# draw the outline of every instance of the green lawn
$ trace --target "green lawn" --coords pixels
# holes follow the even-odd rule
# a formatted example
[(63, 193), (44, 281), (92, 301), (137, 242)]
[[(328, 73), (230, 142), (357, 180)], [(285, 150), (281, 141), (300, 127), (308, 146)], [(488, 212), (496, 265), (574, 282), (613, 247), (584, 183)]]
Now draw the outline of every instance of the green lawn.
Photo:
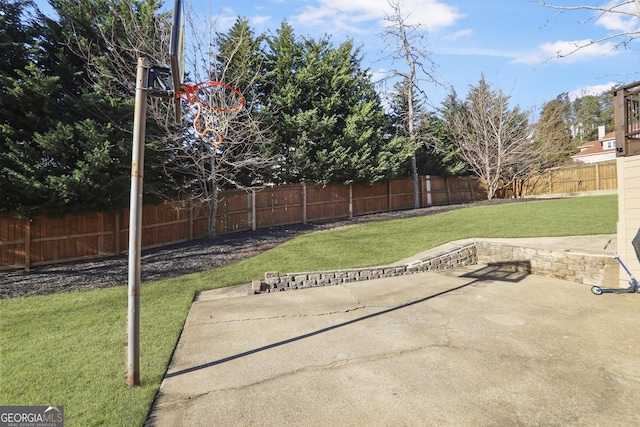
[(143, 284), (141, 294), (141, 386), (131, 389), (126, 386), (126, 339), (127, 287), (5, 300), (0, 300), (0, 405), (64, 405), (66, 426), (134, 426), (143, 424), (165, 372), (194, 296), (198, 291), (248, 282), (263, 277), (264, 271), (273, 270), (284, 272), (321, 270), (384, 264), (404, 258), (448, 241), (471, 237), (522, 237), (608, 234), (617, 232), (617, 196), (595, 196), (465, 208), (431, 216), (372, 223), (303, 235), (258, 256), (208, 272)]

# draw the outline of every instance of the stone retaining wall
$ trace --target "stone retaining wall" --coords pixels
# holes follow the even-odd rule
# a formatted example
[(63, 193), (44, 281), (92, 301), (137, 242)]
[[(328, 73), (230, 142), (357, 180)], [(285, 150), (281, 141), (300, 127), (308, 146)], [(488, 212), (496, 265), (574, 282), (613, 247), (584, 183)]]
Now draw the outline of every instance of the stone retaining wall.
[(478, 264), (488, 264), (508, 262), (513, 263), (524, 261), (528, 262), (528, 273), (565, 280), (592, 286), (618, 287), (617, 283), (619, 271), (619, 263), (610, 255), (604, 255), (538, 248), (512, 246), (502, 243), (486, 241), (476, 241)]
[(469, 244), (458, 249), (445, 253), (435, 255), (409, 264), (378, 267), (358, 268), (332, 271), (316, 272), (290, 273), (281, 277), (278, 272), (266, 272), (264, 281), (253, 280), (251, 293), (271, 292), (334, 285), (358, 281), (362, 281), (393, 277), (424, 272), (448, 269), (477, 264), (476, 249), (475, 244)]
[(571, 281), (587, 285), (616, 286), (618, 278), (618, 262), (610, 256), (545, 249), (513, 246), (502, 243), (483, 241), (477, 241), (454, 250), (436, 255), (404, 265), (398, 265), (316, 272), (291, 273), (281, 276), (276, 271), (266, 272), (264, 280), (253, 280), (250, 293), (254, 294), (342, 284), (352, 282), (394, 277), (423, 272), (450, 269), (476, 264), (489, 265), (508, 265), (510, 269), (517, 268), (519, 271)]

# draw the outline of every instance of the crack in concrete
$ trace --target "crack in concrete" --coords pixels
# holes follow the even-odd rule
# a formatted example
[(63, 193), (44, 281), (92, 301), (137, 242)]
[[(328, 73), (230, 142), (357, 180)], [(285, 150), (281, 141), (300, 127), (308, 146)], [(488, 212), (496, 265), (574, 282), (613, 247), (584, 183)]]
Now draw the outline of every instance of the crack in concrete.
[[(211, 322), (202, 322), (185, 325), (185, 328), (192, 327), (215, 324), (221, 324), (236, 323), (256, 321), (283, 319), (289, 318), (320, 317), (348, 313), (369, 308), (377, 308), (369, 306), (360, 305), (352, 308), (312, 314), (288, 314), (262, 317), (222, 320), (215, 320)], [(213, 320), (213, 316), (209, 316), (209, 319)]]
[(344, 287), (352, 296), (354, 299), (356, 304), (358, 305), (362, 304), (361, 303), (360, 299), (353, 290), (352, 288), (348, 287)]
[(284, 372), (274, 376), (251, 383), (239, 386), (216, 390), (215, 392), (236, 391), (274, 381), (302, 373), (311, 372), (315, 372), (339, 368), (344, 366), (378, 361), (400, 356), (424, 350), (435, 347), (440, 347), (441, 345), (425, 346), (388, 353), (360, 357), (349, 359), (342, 359), (327, 364), (306, 366), (290, 371)]

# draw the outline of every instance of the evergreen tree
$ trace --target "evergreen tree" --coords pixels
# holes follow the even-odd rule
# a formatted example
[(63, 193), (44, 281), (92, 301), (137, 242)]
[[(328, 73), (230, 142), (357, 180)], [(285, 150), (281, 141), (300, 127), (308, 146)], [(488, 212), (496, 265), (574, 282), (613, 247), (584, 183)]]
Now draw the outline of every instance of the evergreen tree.
[(598, 96), (588, 95), (576, 99), (573, 103), (574, 124), (576, 131), (576, 136), (583, 141), (591, 141), (597, 139), (598, 135), (598, 128), (601, 124), (600, 121), (602, 110)]
[[(30, 1), (22, 1), (0, 0), (0, 65), (0, 210), (13, 210), (19, 208), (23, 198), (33, 197), (29, 182), (30, 177), (29, 168), (38, 168), (38, 157), (26, 142), (31, 134), (31, 127), (38, 124), (29, 122), (25, 115), (29, 110), (29, 100), (22, 96), (22, 92), (29, 87), (25, 71), (36, 51), (35, 44), (35, 33), (31, 20), (27, 16), (32, 5)], [(21, 168), (14, 165), (18, 161), (25, 165)]]
[[(2, 209), (23, 211), (44, 210), (51, 213), (93, 209), (105, 210), (127, 206), (130, 175), (130, 153), (134, 86), (119, 78), (107, 65), (111, 59), (119, 54), (110, 42), (130, 36), (122, 22), (128, 19), (133, 27), (152, 16), (159, 6), (152, 0), (117, 2), (113, 0), (57, 0), (51, 2), (57, 16), (53, 18), (34, 11), (31, 20), (20, 20), (21, 25), (13, 27), (11, 40), (21, 40), (17, 34), (24, 34), (22, 45), (28, 52), (21, 61), (11, 57), (13, 66), (20, 66), (12, 73), (2, 68), (3, 90), (0, 94), (0, 109), (8, 120), (3, 122), (1, 163), (3, 167), (1, 191), (3, 203)], [(135, 81), (135, 61), (129, 64), (133, 74), (130, 81)], [(3, 50), (0, 55), (15, 55), (12, 49)]]
[(398, 163), (397, 147), (384, 139), (385, 116), (367, 70), (362, 70), (359, 49), (354, 48), (352, 41), (346, 41), (336, 48), (327, 38), (297, 40), (290, 25), (283, 22), (276, 35), (268, 40), (265, 108), (272, 137), (269, 155), (280, 156), (281, 160), (273, 173), (273, 179), (279, 182), (311, 182), (325, 184), (332, 182), (376, 181), (393, 175)]
[[(238, 17), (227, 33), (218, 33), (215, 40), (216, 51), (214, 56), (215, 60), (210, 69), (211, 79), (229, 84), (241, 93), (246, 103), (240, 111), (229, 114), (219, 114), (218, 119), (225, 141), (223, 157), (219, 151), (217, 164), (218, 170), (215, 174), (223, 188), (252, 186), (263, 182), (263, 171), (270, 163), (261, 156), (265, 139), (264, 125), (261, 120), (263, 106), (264, 78), (264, 54), (262, 47), (264, 36), (256, 36), (246, 17)], [(234, 94), (228, 93), (229, 108), (237, 105), (239, 98)]]
[(606, 131), (613, 131), (614, 127), (613, 108), (613, 95), (609, 92), (604, 92), (598, 95), (587, 95), (575, 99), (571, 105), (573, 132), (576, 138), (583, 142), (586, 141), (592, 141), (598, 139), (598, 127), (605, 126)]
[[(411, 143), (408, 122), (409, 118), (407, 100), (406, 80), (395, 83), (391, 98), (389, 116), (392, 128), (397, 138), (401, 139), (404, 144), (408, 158), (415, 152), (418, 173), (424, 175), (456, 175), (462, 173), (465, 169), (465, 165), (456, 157), (457, 149), (453, 144), (445, 122), (435, 114), (425, 111), (424, 104), (417, 99), (412, 100), (415, 118), (414, 127), (414, 147)], [(411, 175), (410, 157), (403, 164), (402, 174)]]
[(576, 147), (571, 136), (570, 121), (570, 104), (564, 96), (560, 95), (553, 100), (545, 104), (542, 108), (540, 116), (535, 133), (536, 143), (545, 148), (544, 153), (544, 157), (541, 163), (541, 168), (546, 168), (560, 165), (568, 160), (572, 154), (576, 152)]
[(267, 127), (270, 129), (268, 146), (266, 150), (267, 154), (275, 157), (279, 160), (270, 172), (270, 181), (278, 183), (285, 183), (296, 182), (301, 174), (300, 167), (293, 162), (294, 145), (298, 135), (298, 131), (295, 117), (301, 110), (300, 103), (304, 97), (302, 87), (298, 86), (298, 71), (303, 67), (302, 48), (296, 37), (292, 26), (284, 20), (281, 24), (275, 35), (267, 38), (265, 89), (264, 103)]
[[(209, 217), (208, 230), (210, 237), (215, 234), (218, 193), (220, 188), (244, 188), (254, 185), (260, 185), (263, 181), (261, 171), (269, 164), (261, 152), (264, 141), (264, 130), (261, 122), (262, 66), (261, 37), (255, 37), (247, 19), (239, 16), (227, 33), (202, 34), (202, 38), (195, 35), (193, 58), (198, 66), (192, 71), (198, 82), (212, 81), (222, 83), (198, 94), (215, 110), (194, 106), (192, 111), (199, 119), (192, 118), (198, 136), (189, 131), (182, 138), (167, 142), (164, 147), (165, 152), (169, 153), (167, 167), (173, 177), (181, 177), (176, 186), (182, 197), (208, 204)], [(208, 139), (208, 132), (214, 137)]]
[(431, 142), (422, 146), (416, 153), (418, 162), (418, 172), (423, 175), (453, 176), (465, 174), (467, 170), (465, 163), (460, 160), (458, 154), (458, 149), (454, 143), (453, 138), (445, 121), (434, 113), (427, 113), (421, 121), (419, 132), (428, 135)]
[(35, 36), (32, 25), (30, 13), (33, 9), (33, 4), (31, 0), (0, 0), (0, 41), (0, 50), (2, 57), (2, 61), (0, 61), (0, 72), (4, 78), (9, 76), (16, 77), (16, 70), (24, 69), (29, 62)]
[(253, 107), (254, 100), (260, 95), (262, 84), (262, 75), (264, 71), (264, 56), (261, 45), (265, 36), (256, 36), (246, 17), (238, 17), (227, 33), (217, 33), (215, 41), (216, 50), (213, 63), (210, 69), (210, 79), (224, 82), (240, 90), (243, 94), (248, 106)]

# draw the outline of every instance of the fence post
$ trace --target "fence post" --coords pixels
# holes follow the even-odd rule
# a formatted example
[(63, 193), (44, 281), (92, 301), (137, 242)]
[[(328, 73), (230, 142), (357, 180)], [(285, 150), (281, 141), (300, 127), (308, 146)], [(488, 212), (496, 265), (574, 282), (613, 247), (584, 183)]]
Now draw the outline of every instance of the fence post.
[(302, 211), (302, 222), (303, 224), (307, 224), (307, 190), (306, 183), (303, 182), (302, 187), (302, 204), (303, 202)]
[(351, 183), (349, 186), (349, 218), (353, 218), (353, 186)]
[(596, 191), (600, 190), (600, 171), (599, 164), (597, 163), (595, 163), (595, 167), (596, 171), (595, 170), (596, 176)]
[(471, 201), (474, 202), (474, 193), (472, 184), (470, 176), (467, 176), (467, 180), (470, 193)]
[(189, 219), (188, 232), (189, 236), (188, 236), (190, 241), (193, 240), (194, 217), (193, 210), (193, 204), (192, 200), (188, 200), (188, 211)]
[(552, 172), (550, 169), (548, 172), (548, 194), (552, 194), (553, 187), (552, 180)]
[(431, 182), (431, 178), (430, 174), (425, 176), (426, 182), (427, 202), (427, 207), (431, 207), (432, 205), (432, 201)]
[(393, 207), (392, 206), (392, 193), (391, 186), (392, 188), (391, 181), (390, 179), (388, 182), (387, 188), (388, 196), (388, 211), (391, 212), (392, 212)]
[(445, 181), (445, 185), (447, 194), (448, 205), (450, 205), (452, 204), (451, 197), (450, 185), (449, 184), (448, 176), (446, 176), (444, 177)]
[(256, 217), (257, 213), (256, 208), (256, 190), (252, 188), (251, 191), (251, 196), (250, 200), (251, 206), (251, 215), (252, 231), (256, 231), (257, 227), (257, 222)]
[(31, 235), (31, 218), (29, 215), (26, 219), (25, 234), (25, 271), (30, 271), (30, 257)]
[(119, 255), (120, 253), (120, 214), (119, 210), (114, 212), (115, 217), (114, 226), (115, 239), (114, 255)]

